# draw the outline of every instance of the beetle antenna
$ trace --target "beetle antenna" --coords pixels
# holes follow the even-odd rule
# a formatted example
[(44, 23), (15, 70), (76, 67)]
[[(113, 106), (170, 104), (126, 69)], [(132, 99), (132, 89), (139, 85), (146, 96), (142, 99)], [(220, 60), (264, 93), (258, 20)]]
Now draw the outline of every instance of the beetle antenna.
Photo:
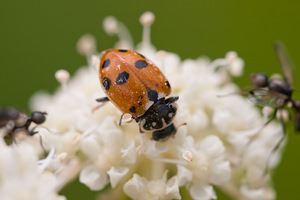
[(185, 122), (181, 124), (176, 127), (176, 130), (183, 126), (186, 126), (188, 124)]

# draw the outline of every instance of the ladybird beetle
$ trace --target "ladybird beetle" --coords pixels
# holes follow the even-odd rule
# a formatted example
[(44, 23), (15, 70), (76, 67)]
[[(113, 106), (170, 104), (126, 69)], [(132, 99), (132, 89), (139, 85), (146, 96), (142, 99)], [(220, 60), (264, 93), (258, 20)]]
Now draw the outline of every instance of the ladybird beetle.
[(152, 133), (153, 140), (158, 141), (162, 141), (175, 134), (177, 130), (172, 121), (176, 114), (177, 108), (176, 102), (179, 97), (177, 96), (166, 98), (171, 92), (171, 87), (167, 79), (159, 69), (159, 68), (141, 54), (132, 50), (118, 49), (109, 49), (102, 53), (99, 70), (99, 76), (100, 82), (107, 96), (107, 97), (95, 99), (99, 102), (105, 102), (110, 101), (124, 114), (130, 114), (135, 121), (139, 124), (140, 132), (143, 133), (145, 132)]

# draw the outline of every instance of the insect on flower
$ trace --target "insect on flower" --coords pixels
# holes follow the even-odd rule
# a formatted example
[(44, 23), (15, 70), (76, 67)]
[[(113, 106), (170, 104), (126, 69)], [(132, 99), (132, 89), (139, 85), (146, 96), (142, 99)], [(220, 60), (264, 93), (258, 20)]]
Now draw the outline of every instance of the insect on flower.
[[(279, 118), (283, 128), (284, 136), (286, 133), (284, 121), (281, 110), (290, 104), (294, 113), (294, 124), (296, 132), (300, 132), (300, 102), (293, 99), (292, 96), (294, 90), (292, 86), (293, 82), (293, 77), (292, 73), (293, 69), (293, 65), (286, 51), (284, 46), (280, 42), (274, 43), (274, 49), (278, 59), (280, 63), (283, 74), (284, 79), (275, 78), (273, 79), (268, 78), (265, 74), (260, 73), (251, 75), (251, 80), (253, 89), (248, 94), (249, 99), (255, 104), (261, 106), (269, 106), (275, 108), (274, 112), (272, 116), (265, 124), (266, 125), (276, 118), (278, 111), (279, 113)], [(283, 136), (282, 138), (275, 147), (273, 151), (277, 150), (284, 138)]]
[(35, 111), (31, 113), (31, 116), (29, 116), (25, 113), (20, 111), (13, 107), (7, 108), (0, 107), (0, 129), (4, 128), (4, 135), (5, 139), (12, 139), (14, 140), (15, 135), (19, 132), (25, 132), (27, 135), (32, 136), (39, 132), (35, 131), (35, 127), (30, 130), (29, 131), (29, 126), (30, 126), (32, 122), (38, 125), (44, 123), (46, 119), (45, 115), (48, 114), (45, 112)]
[[(248, 96), (250, 100), (255, 104), (261, 106), (269, 106), (275, 108), (272, 118), (266, 123), (268, 123), (274, 119), (275, 119), (278, 110), (282, 109), (286, 107), (286, 105), (290, 103), (292, 108), (294, 112), (295, 131), (300, 131), (300, 102), (292, 99), (292, 95), (294, 90), (292, 86), (293, 82), (293, 78), (292, 74), (293, 66), (291, 61), (284, 47), (281, 43), (278, 42), (274, 44), (274, 49), (277, 56), (279, 60), (283, 73), (284, 78), (283, 80), (278, 78), (270, 79), (264, 74), (260, 73), (261, 74), (252, 74), (251, 79), (252, 85), (254, 89), (249, 92)], [(282, 116), (280, 113), (280, 120), (283, 125), (285, 123)]]
[(161, 141), (175, 134), (177, 130), (172, 121), (176, 114), (177, 108), (176, 102), (179, 97), (177, 96), (166, 98), (171, 92), (171, 87), (167, 79), (159, 69), (149, 60), (142, 55), (132, 50), (116, 49), (106, 50), (102, 55), (99, 70), (99, 77), (102, 87), (108, 97), (98, 98), (97, 102), (104, 102), (111, 101), (123, 114), (120, 121), (120, 125), (122, 118), (125, 114), (130, 114), (130, 118), (135, 120), (139, 125), (141, 133), (147, 132), (152, 134), (153, 141)]

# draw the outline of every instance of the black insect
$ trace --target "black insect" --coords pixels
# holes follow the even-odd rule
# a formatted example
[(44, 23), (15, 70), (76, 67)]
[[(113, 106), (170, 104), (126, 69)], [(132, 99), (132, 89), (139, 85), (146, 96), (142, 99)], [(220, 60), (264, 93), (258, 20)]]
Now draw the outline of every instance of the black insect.
[(291, 61), (283, 44), (279, 42), (274, 44), (274, 49), (282, 69), (283, 75), (283, 79), (275, 78), (269, 78), (264, 73), (256, 74), (252, 74), (251, 77), (252, 86), (253, 88), (248, 94), (249, 99), (255, 104), (261, 106), (269, 106), (274, 108), (274, 112), (272, 116), (264, 125), (265, 126), (275, 119), (278, 112), (280, 122), (282, 126), (284, 134), (272, 150), (270, 156), (277, 150), (284, 139), (286, 134), (285, 125), (283, 117), (281, 111), (287, 107), (291, 107), (293, 111), (294, 127), (296, 132), (300, 132), (300, 102), (293, 99), (292, 96), (294, 90), (292, 86), (293, 82), (293, 65)]
[(265, 123), (267, 124), (276, 118), (278, 111), (279, 113), (279, 117), (283, 127), (285, 133), (284, 121), (280, 110), (285, 108), (289, 104), (294, 112), (294, 122), (296, 131), (300, 132), (300, 102), (293, 99), (292, 96), (294, 90), (292, 86), (293, 82), (293, 66), (291, 61), (282, 43), (278, 42), (274, 44), (274, 49), (280, 63), (282, 69), (283, 75), (283, 79), (276, 78), (270, 79), (264, 74), (251, 74), (251, 80), (253, 88), (248, 94), (249, 99), (255, 104), (261, 106), (269, 106), (275, 109), (272, 117)]
[(14, 140), (15, 136), (18, 132), (25, 132), (27, 135), (32, 136), (39, 132), (35, 131), (35, 128), (29, 129), (29, 125), (30, 126), (32, 122), (38, 125), (39, 125), (45, 122), (47, 113), (45, 112), (36, 111), (32, 112), (30, 116), (25, 113), (20, 111), (17, 109), (12, 107), (8, 108), (6, 108), (0, 107), (0, 128), (4, 133), (4, 137), (6, 141), (9, 140)]

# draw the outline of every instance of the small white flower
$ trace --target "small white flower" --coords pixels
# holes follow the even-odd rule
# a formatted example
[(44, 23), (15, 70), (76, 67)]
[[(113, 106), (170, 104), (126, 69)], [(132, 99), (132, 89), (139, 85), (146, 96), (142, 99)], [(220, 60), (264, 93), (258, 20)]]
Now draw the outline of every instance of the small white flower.
[(110, 178), (110, 182), (113, 188), (117, 185), (122, 178), (128, 173), (129, 169), (130, 168), (124, 167), (119, 167), (117, 168), (113, 167), (107, 172)]
[(168, 180), (167, 179), (167, 172), (165, 172), (162, 178), (163, 179), (149, 181), (145, 178), (141, 177), (137, 174), (134, 174), (132, 178), (127, 182), (125, 183), (124, 187), (124, 191), (130, 198), (135, 199), (153, 200), (174, 199), (181, 199), (181, 197), (179, 191), (178, 181), (176, 177), (173, 177)]
[(91, 189), (96, 190), (102, 189), (108, 182), (105, 174), (107, 173), (110, 177), (110, 183), (114, 188), (120, 180), (128, 173), (129, 169), (126, 165), (132, 164), (136, 159), (135, 149), (135, 145), (133, 141), (126, 142), (125, 137), (120, 129), (114, 123), (114, 119), (108, 116), (103, 122), (99, 129), (87, 136), (81, 139), (81, 147), (82, 151), (89, 159), (91, 163), (89, 166), (85, 167), (85, 170), (81, 172), (80, 177), (80, 181), (88, 185)]
[(41, 199), (58, 200), (63, 200), (66, 198), (58, 195), (58, 182), (53, 174), (49, 172), (43, 171), (41, 172), (38, 167), (38, 155), (34, 148), (29, 145), (30, 144), (23, 143), (17, 146), (16, 145), (8, 146), (2, 141), (0, 141), (0, 177), (1, 175), (0, 183), (0, 199), (15, 200), (37, 200)]
[(86, 167), (82, 169), (82, 170), (79, 177), (80, 182), (84, 183), (85, 184), (92, 190), (100, 190), (106, 185), (108, 180), (107, 177), (106, 173), (99, 173), (98, 169), (94, 165), (90, 165)]
[(115, 17), (111, 16), (107, 17), (106, 17), (103, 22), (103, 26), (104, 30), (108, 33), (106, 34), (114, 34), (118, 33), (118, 23), (119, 23), (116, 19)]
[(264, 200), (265, 198), (264, 190), (262, 188), (256, 189), (250, 189), (246, 187), (248, 186), (242, 186), (241, 188), (241, 192), (247, 199), (252, 200)]
[[(221, 185), (229, 180), (231, 176), (231, 169), (228, 161), (224, 161), (225, 155), (224, 153), (225, 149), (222, 143), (218, 137), (213, 135), (211, 135), (206, 137), (198, 143), (196, 143), (193, 147), (190, 143), (190, 150), (193, 155), (193, 159), (189, 162), (187, 166), (178, 166), (178, 172), (181, 178), (178, 180), (184, 180), (184, 183), (187, 179), (190, 183), (189, 190), (194, 199), (210, 199), (216, 197), (213, 188), (209, 184)], [(193, 174), (191, 178), (190, 175), (184, 178), (182, 170), (187, 174)]]
[(192, 185), (190, 189), (190, 193), (193, 199), (198, 200), (212, 199), (216, 199), (216, 195), (212, 186), (210, 185), (203, 185), (205, 186), (197, 185)]
[(86, 56), (90, 55), (94, 53), (96, 53), (96, 41), (95, 37), (89, 34), (85, 34), (87, 35), (83, 35), (79, 40), (77, 44), (77, 50), (81, 55), (85, 55)]
[(228, 60), (229, 73), (233, 76), (237, 76), (237, 77), (242, 75), (243, 72), (244, 62), (241, 58), (238, 58), (237, 53), (232, 51), (226, 54), (226, 57)]
[(155, 19), (155, 15), (151, 12), (148, 11), (148, 12), (143, 13), (140, 18), (140, 23), (143, 25), (147, 26), (151, 26)]
[(109, 16), (104, 19), (103, 26), (104, 30), (110, 35), (112, 35), (116, 34), (119, 38), (119, 40), (115, 46), (117, 47), (115, 48), (126, 49), (132, 49), (133, 47), (133, 41), (129, 32), (125, 25), (123, 24), (114, 17), (113, 16)]
[(65, 83), (69, 80), (70, 76), (69, 72), (63, 69), (59, 70), (55, 73), (55, 78), (61, 83)]

